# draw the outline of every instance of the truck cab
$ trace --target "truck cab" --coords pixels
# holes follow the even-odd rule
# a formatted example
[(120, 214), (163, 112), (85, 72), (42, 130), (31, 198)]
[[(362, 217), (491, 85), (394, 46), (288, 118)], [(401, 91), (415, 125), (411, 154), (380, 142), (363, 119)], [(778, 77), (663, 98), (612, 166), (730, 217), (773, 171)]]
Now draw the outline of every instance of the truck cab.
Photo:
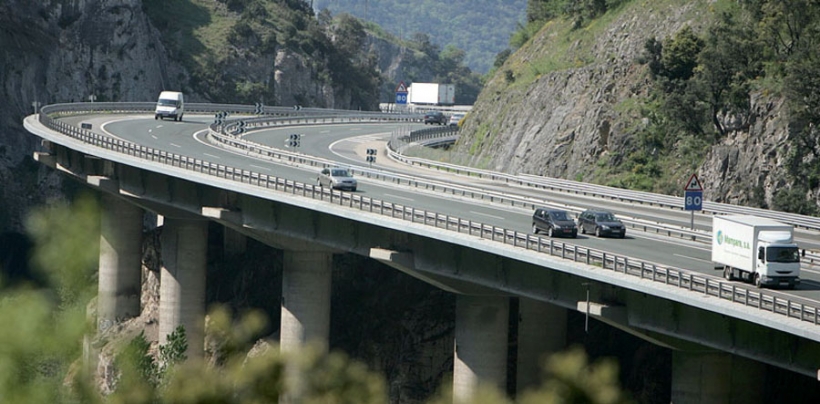
[(767, 286), (781, 286), (794, 287), (794, 282), (792, 279), (796, 280), (799, 275), (800, 267), (800, 251), (797, 245), (792, 242), (791, 232), (761, 231), (758, 237), (757, 260), (757, 271), (759, 274), (759, 278), (756, 283)]

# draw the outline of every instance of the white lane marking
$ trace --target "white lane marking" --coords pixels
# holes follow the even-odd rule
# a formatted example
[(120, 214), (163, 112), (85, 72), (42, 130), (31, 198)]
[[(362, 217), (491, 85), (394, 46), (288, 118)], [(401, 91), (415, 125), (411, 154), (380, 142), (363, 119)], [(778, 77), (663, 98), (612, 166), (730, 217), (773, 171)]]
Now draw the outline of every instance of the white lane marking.
[(482, 216), (484, 216), (500, 220), (504, 220), (504, 217), (497, 216), (479, 212), (473, 211), (469, 211), (470, 213)]
[(397, 195), (391, 194), (387, 194), (386, 192), (385, 196), (393, 197), (394, 198), (401, 199), (409, 201), (416, 201), (412, 198), (410, 198), (402, 197)]
[(156, 140), (158, 140), (158, 137), (154, 135), (151, 135), (152, 138)]
[(170, 143), (170, 145), (176, 147), (181, 148), (181, 146), (174, 143)]
[(220, 159), (220, 157), (212, 154), (206, 153), (202, 153), (205, 155), (213, 158)]
[[(340, 158), (356, 162), (360, 164), (362, 160), (361, 156), (356, 155), (355, 149), (348, 151), (352, 156), (343, 154), (334, 150), (335, 147), (339, 144), (346, 142), (354, 143), (353, 140), (359, 137), (352, 137), (338, 140), (330, 144), (328, 148), (332, 153)], [(374, 134), (362, 135), (366, 138), (372, 138), (375, 140), (384, 140), (386, 135), (387, 139), (392, 134), (388, 133), (378, 133)]]
[(319, 132), (323, 134), (330, 133), (330, 130), (323, 130)]
[(382, 140), (380, 136), (379, 137), (373, 136), (363, 136), (359, 137), (343, 139), (353, 143), (358, 144), (376, 141)]
[(156, 128), (162, 128), (163, 126), (164, 125), (160, 125), (156, 126)]
[(259, 169), (269, 171), (271, 171), (271, 169), (266, 167), (258, 166), (259, 165), (250, 164), (250, 166)]
[(713, 261), (709, 260), (700, 259), (698, 258), (689, 256), (678, 254), (672, 254), (675, 256), (682, 258), (694, 260), (707, 263), (711, 263)]
[[(803, 267), (801, 270), (803, 272), (809, 272), (815, 274), (816, 274), (820, 273), (820, 271), (816, 270), (815, 269), (810, 267), (808, 268)], [(805, 279), (804, 282), (806, 281)]]

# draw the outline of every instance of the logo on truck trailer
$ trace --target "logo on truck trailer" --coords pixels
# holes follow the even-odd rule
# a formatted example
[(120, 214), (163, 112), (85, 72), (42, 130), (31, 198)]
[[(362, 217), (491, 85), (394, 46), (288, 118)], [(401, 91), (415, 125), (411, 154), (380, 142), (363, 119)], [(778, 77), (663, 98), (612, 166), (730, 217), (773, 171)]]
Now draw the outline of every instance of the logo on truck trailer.
[(722, 245), (724, 243), (731, 246), (738, 247), (745, 249), (750, 249), (749, 242), (732, 238), (729, 236), (724, 234), (723, 230), (719, 230), (717, 234), (717, 241), (718, 245)]

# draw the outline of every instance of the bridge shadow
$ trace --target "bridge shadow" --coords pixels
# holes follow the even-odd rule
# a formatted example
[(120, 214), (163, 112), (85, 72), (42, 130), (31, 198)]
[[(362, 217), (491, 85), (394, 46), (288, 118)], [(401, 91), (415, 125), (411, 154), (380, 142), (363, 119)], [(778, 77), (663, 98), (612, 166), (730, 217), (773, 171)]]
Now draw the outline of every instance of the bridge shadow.
[[(793, 290), (798, 291), (813, 291), (820, 290), (820, 282), (817, 281), (801, 279), (800, 284), (796, 286)], [(789, 290), (781, 287), (779, 288), (771, 288), (777, 290)]]

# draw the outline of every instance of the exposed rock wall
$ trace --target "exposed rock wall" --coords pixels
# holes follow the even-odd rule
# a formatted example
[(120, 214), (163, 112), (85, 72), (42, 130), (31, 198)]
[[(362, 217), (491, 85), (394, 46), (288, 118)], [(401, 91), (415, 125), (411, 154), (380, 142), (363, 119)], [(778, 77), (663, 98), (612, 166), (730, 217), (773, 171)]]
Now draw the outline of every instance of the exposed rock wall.
[[(543, 74), (528, 86), (505, 85), (504, 66), (488, 83), (476, 103), (455, 150), (462, 156), (468, 156), (472, 164), (512, 173), (528, 173), (568, 179), (601, 182), (596, 176), (597, 167), (611, 152), (623, 155), (629, 152), (631, 138), (643, 124), (636, 108), (631, 107), (647, 99), (649, 86), (647, 67), (638, 62), (648, 38), (667, 39), (687, 25), (701, 31), (714, 14), (710, 1), (681, 1), (666, 6), (646, 1), (635, 0), (604, 29), (590, 28), (588, 37), (568, 45), (567, 54), (584, 54), (580, 49), (591, 49), (591, 61), (579, 61), (580, 67), (560, 69)], [(753, 125), (747, 130), (731, 133), (719, 144), (704, 152), (705, 161), (697, 171), (706, 188), (704, 197), (712, 201), (770, 206), (773, 194), (787, 184), (783, 182), (783, 166), (788, 144), (788, 130), (782, 100), (752, 95)], [(507, 65), (529, 65), (563, 45), (556, 42), (554, 27), (547, 27), (537, 37), (508, 60)], [(681, 162), (679, 178), (663, 179), (671, 184), (679, 181), (681, 190), (690, 173), (687, 162)]]
[(34, 112), (33, 102), (38, 102), (42, 105), (54, 103), (88, 101), (91, 94), (95, 95), (97, 101), (149, 101), (163, 88), (179, 88), (181, 84), (178, 80), (185, 77), (184, 72), (169, 60), (142, 10), (140, 0), (49, 0), (34, 2), (26, 0), (6, 0), (0, 4), (0, 83), (4, 105), (0, 112), (0, 178), (3, 184), (0, 199), (3, 213), (0, 217), (0, 227), (20, 230), (28, 208), (41, 202), (46, 198), (60, 195), (60, 182), (57, 176), (30, 162), (31, 153), (37, 146), (39, 140), (21, 129), (23, 117)]

